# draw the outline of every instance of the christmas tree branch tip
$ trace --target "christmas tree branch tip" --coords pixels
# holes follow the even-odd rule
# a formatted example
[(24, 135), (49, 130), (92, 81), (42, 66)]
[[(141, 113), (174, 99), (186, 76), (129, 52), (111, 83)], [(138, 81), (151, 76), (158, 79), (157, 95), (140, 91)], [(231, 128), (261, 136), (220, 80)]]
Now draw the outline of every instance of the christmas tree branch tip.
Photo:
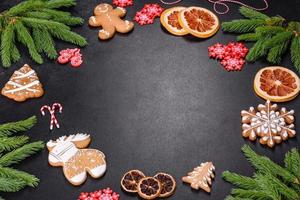
[(30, 129), (36, 124), (37, 120), (36, 116), (33, 116), (27, 119), (16, 122), (12, 122), (0, 125), (0, 137), (4, 136), (8, 136), (13, 134), (14, 133), (18, 132), (22, 132), (26, 131)]

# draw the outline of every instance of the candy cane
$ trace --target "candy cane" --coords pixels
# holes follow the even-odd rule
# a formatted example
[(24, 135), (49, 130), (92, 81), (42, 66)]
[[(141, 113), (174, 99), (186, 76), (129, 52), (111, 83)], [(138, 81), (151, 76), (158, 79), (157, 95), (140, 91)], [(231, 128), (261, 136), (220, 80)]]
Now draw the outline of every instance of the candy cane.
[(54, 103), (51, 107), (47, 105), (42, 106), (40, 110), (43, 116), (45, 115), (45, 111), (44, 111), (46, 108), (49, 112), (51, 117), (50, 124), (50, 130), (53, 130), (53, 125), (56, 124), (54, 125), (58, 128), (60, 128), (59, 124), (55, 116), (56, 107), (57, 108), (59, 109), (59, 113), (62, 113), (62, 108), (63, 108), (60, 103)]
[[(207, 0), (208, 2), (213, 3), (215, 12), (217, 12), (219, 14), (224, 14), (228, 13), (230, 9), (228, 5), (226, 4), (231, 3), (232, 3), (247, 7), (258, 11), (263, 11), (269, 8), (268, 0), (263, 0), (265, 6), (261, 8), (256, 8), (254, 7), (241, 2), (238, 0)], [(167, 2), (164, 0), (160, 0), (163, 4), (170, 5), (176, 4), (182, 1), (184, 0), (176, 0), (172, 2)], [(218, 10), (217, 6), (221, 6), (225, 7), (225, 11), (219, 11), (219, 8)]]

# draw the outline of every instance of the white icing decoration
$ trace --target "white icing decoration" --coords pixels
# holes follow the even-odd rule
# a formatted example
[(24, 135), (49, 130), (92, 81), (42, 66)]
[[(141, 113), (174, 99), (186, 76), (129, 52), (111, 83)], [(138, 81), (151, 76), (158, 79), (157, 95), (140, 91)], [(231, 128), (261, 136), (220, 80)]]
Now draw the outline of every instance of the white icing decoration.
[(17, 88), (11, 90), (7, 90), (3, 92), (5, 93), (13, 93), (19, 91), (25, 90), (32, 91), (38, 91), (38, 90), (30, 88), (31, 87), (39, 84), (41, 83), (38, 80), (34, 81), (26, 85), (21, 85), (12, 81), (8, 81), (8, 83), (6, 84), (16, 86)]

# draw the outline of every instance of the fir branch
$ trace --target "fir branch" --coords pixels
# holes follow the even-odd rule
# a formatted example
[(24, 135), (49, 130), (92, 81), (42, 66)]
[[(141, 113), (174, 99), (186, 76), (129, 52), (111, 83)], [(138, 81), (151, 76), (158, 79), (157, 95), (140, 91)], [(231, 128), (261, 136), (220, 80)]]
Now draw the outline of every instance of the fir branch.
[(281, 177), (284, 180), (290, 183), (293, 183), (296, 179), (296, 177), (288, 171), (275, 163), (268, 158), (264, 156), (260, 156), (255, 153), (248, 145), (244, 145), (242, 148), (242, 150), (244, 154), (248, 160), (252, 165), (255, 169), (257, 169), (260, 173), (267, 174), (271, 174), (275, 176)]
[(47, 13), (39, 11), (30, 11), (32, 12), (28, 12), (23, 15), (26, 17), (32, 18), (45, 19), (51, 19), (51, 15), (50, 15)]
[(241, 198), (246, 198), (258, 200), (275, 200), (277, 199), (272, 199), (274, 198), (268, 196), (268, 194), (264, 191), (262, 191), (258, 190), (260, 191), (253, 189), (254, 190), (237, 189), (232, 189), (231, 194), (234, 196)]
[(246, 57), (246, 60), (250, 62), (253, 62), (263, 56), (267, 53), (266, 49), (264, 47), (264, 43), (265, 43), (267, 38), (263, 38), (259, 39), (249, 51)]
[(14, 43), (12, 43), (11, 46), (11, 58), (12, 62), (15, 62), (19, 60), (21, 56), (19, 51)]
[(74, 0), (51, 0), (47, 2), (46, 3), (46, 7), (51, 9), (55, 8), (66, 7), (70, 7), (76, 5), (76, 1)]
[(29, 144), (27, 144), (4, 155), (1, 157), (0, 158), (0, 166), (6, 167), (12, 165), (12, 164), (16, 164), (28, 157), (34, 154), (44, 148), (44, 146), (43, 142), (39, 141), (38, 142), (34, 142)]
[(278, 26), (260, 26), (262, 27), (257, 27), (255, 30), (256, 33), (263, 35), (267, 34), (271, 36), (272, 36), (285, 31), (286, 29), (282, 27)]
[(43, 29), (51, 30), (60, 29), (65, 29), (70, 30), (70, 27), (67, 26), (61, 23), (49, 20), (33, 18), (28, 18), (24, 17), (23, 19), (22, 17), (22, 22), (27, 26), (32, 28)]
[(269, 50), (267, 58), (268, 61), (273, 64), (279, 64), (281, 61), (281, 59), (284, 53), (286, 52), (290, 42), (288, 41), (285, 42), (279, 45), (273, 47)]
[(1, 53), (2, 63), (4, 67), (7, 67), (11, 65), (11, 51), (12, 45), (14, 41), (14, 30), (13, 23), (10, 23), (4, 30), (2, 33), (1, 40)]
[(239, 10), (242, 15), (247, 18), (252, 19), (260, 19), (265, 20), (269, 18), (268, 16), (264, 14), (254, 10), (246, 7), (244, 6), (242, 6)]
[(52, 37), (47, 30), (43, 29), (35, 29), (34, 27), (33, 32), (33, 36), (36, 46), (39, 47), (38, 50), (40, 52), (45, 52), (50, 59), (54, 59), (57, 57), (57, 53), (56, 51), (54, 42)]
[(283, 26), (283, 24), (285, 21), (285, 19), (283, 17), (279, 16), (274, 16), (276, 17), (271, 17), (267, 19), (266, 20), (266, 25), (271, 26)]
[(29, 139), (27, 136), (18, 136), (14, 137), (0, 137), (0, 153), (4, 151), (10, 151), (22, 146), (23, 145), (27, 143)]
[(242, 176), (238, 174), (227, 171), (223, 172), (222, 176), (224, 180), (233, 184), (234, 185), (239, 187), (243, 189), (254, 189), (258, 187), (256, 181), (251, 178), (244, 176)]
[(19, 179), (8, 178), (4, 177), (0, 177), (0, 191), (5, 192), (16, 192), (24, 188), (27, 184), (23, 181)]
[(39, 181), (39, 179), (35, 176), (22, 171), (17, 170), (12, 168), (2, 167), (0, 167), (0, 177), (4, 177), (8, 178), (19, 179), (25, 182), (27, 186), (34, 187), (36, 187), (38, 185)]
[(28, 49), (31, 56), (33, 60), (40, 64), (44, 63), (43, 62), (43, 60), (41, 56), (38, 52), (36, 48), (33, 40), (30, 34), (26, 28), (21, 21), (18, 20), (15, 24), (15, 30), (16, 30), (19, 42), (23, 43)]
[(284, 163), (285, 161), (285, 166), (289, 172), (293, 173), (298, 179), (297, 183), (300, 185), (300, 155), (297, 149), (292, 149), (292, 150), (286, 153)]
[(18, 132), (22, 132), (26, 131), (30, 129), (35, 125), (37, 121), (36, 116), (33, 116), (27, 119), (16, 122), (12, 122), (0, 125), (0, 137), (12, 135), (14, 133)]
[(237, 41), (242, 41), (251, 42), (255, 42), (259, 40), (260, 36), (259, 34), (255, 33), (245, 33), (247, 34), (243, 34), (237, 37)]
[(230, 195), (226, 197), (225, 200), (252, 200), (249, 198), (244, 198), (234, 197)]
[(44, 3), (42, 1), (36, 0), (27, 0), (29, 1), (24, 1), (20, 3), (8, 10), (5, 14), (7, 16), (16, 16), (21, 15), (31, 10), (35, 10), (39, 8), (43, 7)]
[(264, 44), (264, 48), (269, 49), (279, 45), (282, 45), (287, 42), (290, 41), (293, 35), (293, 32), (289, 31), (284, 31), (286, 32), (282, 32), (277, 34), (273, 37), (265, 42)]
[(83, 46), (87, 45), (87, 40), (78, 34), (74, 32), (65, 29), (61, 29), (59, 30), (49, 30), (51, 34), (52, 35), (57, 38), (61, 40), (75, 44), (79, 46)]
[(300, 36), (296, 36), (292, 41), (291, 46), (291, 58), (294, 65), (298, 71), (299, 73), (300, 71)]
[(244, 33), (255, 31), (255, 30), (257, 27), (265, 25), (267, 23), (263, 20), (259, 19), (241, 19), (237, 20), (234, 20), (230, 22), (224, 22), (222, 23), (222, 27), (223, 31), (229, 32)]

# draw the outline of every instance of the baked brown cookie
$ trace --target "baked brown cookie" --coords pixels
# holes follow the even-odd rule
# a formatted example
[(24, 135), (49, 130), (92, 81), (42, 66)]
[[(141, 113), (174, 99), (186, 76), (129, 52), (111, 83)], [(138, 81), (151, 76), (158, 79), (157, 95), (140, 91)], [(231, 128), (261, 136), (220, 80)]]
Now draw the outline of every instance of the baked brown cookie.
[(15, 71), (8, 82), (5, 85), (1, 92), (2, 95), (14, 100), (18, 102), (21, 102), (26, 100), (30, 98), (36, 98), (41, 97), (44, 93), (44, 91), (38, 77), (36, 73), (29, 65), (25, 64), (23, 67), (18, 70)]

